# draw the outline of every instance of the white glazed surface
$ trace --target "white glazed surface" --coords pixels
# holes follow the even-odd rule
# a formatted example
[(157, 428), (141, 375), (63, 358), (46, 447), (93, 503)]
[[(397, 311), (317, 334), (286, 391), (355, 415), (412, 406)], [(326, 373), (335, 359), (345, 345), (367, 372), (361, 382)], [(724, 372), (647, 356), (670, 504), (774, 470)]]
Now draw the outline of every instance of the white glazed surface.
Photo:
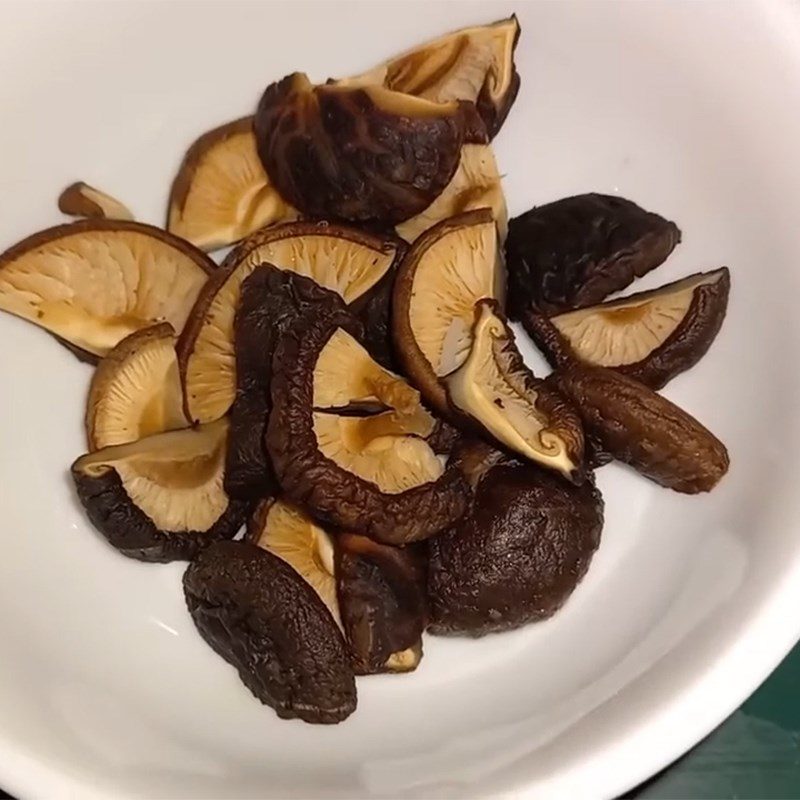
[(359, 682), (359, 709), (345, 724), (327, 728), (280, 721), (251, 697), (230, 668), (199, 639), (183, 606), (180, 565), (152, 566), (125, 559), (94, 534), (72, 494), (66, 467), (83, 449), (81, 419), (90, 371), (32, 325), (0, 317), (0, 486), (0, 643), (0, 786), (26, 797), (165, 797), (611, 797), (643, 779), (692, 745), (737, 706), (779, 661), (800, 633), (800, 500), (796, 489), (800, 390), (797, 378), (800, 186), (800, 26), (789, 3), (613, 3), (420, 3), (237, 4), (233, 2), (0, 3), (0, 86), (3, 211), (0, 222), (2, 245), (58, 221), (55, 196), (69, 181), (83, 179), (121, 198), (144, 221), (162, 221), (170, 179), (185, 147), (201, 131), (251, 110), (264, 84), (298, 68), (317, 78), (360, 71), (383, 57), (439, 32), (517, 12), (524, 30), (517, 56), (523, 89), (496, 144), (512, 215), (541, 202), (584, 191), (618, 192), (679, 222), (685, 238), (667, 264), (635, 287), (645, 289), (692, 272), (728, 264), (734, 277), (729, 315), (718, 340), (700, 366), (671, 383), (665, 393), (709, 424), (731, 449), (731, 473), (711, 495), (692, 498), (667, 492), (615, 465), (598, 477), (608, 505), (603, 541), (588, 575), (565, 608), (552, 621), (477, 641), (428, 639), (422, 667), (410, 677), (370, 677)]

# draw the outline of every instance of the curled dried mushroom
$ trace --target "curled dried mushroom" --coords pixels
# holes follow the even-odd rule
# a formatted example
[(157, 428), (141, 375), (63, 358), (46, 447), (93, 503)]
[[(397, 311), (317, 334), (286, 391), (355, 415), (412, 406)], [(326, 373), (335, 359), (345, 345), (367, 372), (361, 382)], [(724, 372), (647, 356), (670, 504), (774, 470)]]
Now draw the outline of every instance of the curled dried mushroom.
[(234, 399), (236, 387), (234, 341), (234, 320), (244, 279), (259, 265), (264, 263), (309, 277), (321, 286), (336, 292), (349, 304), (356, 305), (368, 302), (371, 293), (378, 290), (380, 282), (390, 276), (402, 244), (393, 237), (379, 236), (338, 224), (297, 222), (265, 228), (255, 234), (230, 253), (217, 274), (200, 295), (180, 339), (178, 349), (188, 417), (193, 421), (206, 422), (226, 414)]
[(439, 102), (455, 100), (469, 101), (475, 105), (489, 136), (494, 136), (500, 129), (517, 95), (520, 79), (514, 64), (514, 51), (521, 31), (516, 15), (506, 18), (487, 25), (460, 29), (405, 52), (362, 74), (340, 82), (350, 85), (380, 84), (390, 89)]
[(604, 451), (659, 484), (680, 492), (692, 494), (711, 490), (729, 469), (729, 458), (725, 446), (707, 429), (685, 411), (632, 378), (602, 367), (575, 366), (556, 371), (547, 380), (572, 403), (582, 418), (588, 433), (595, 437)]
[(707, 351), (720, 329), (726, 313), (731, 278), (726, 267), (712, 272), (699, 273), (650, 291), (642, 292), (598, 305), (563, 313), (549, 318), (538, 314), (527, 314), (524, 319), (525, 327), (555, 367), (577, 362), (611, 368), (639, 380), (652, 388), (660, 388), (678, 374), (692, 367)]
[(341, 624), (334, 569), (334, 544), (330, 535), (297, 507), (282, 500), (267, 500), (259, 504), (248, 527), (247, 540), (281, 558), (309, 583), (328, 609), (337, 624)]
[(61, 212), (69, 216), (84, 218), (95, 218), (115, 220), (134, 220), (134, 215), (126, 206), (116, 199), (84, 182), (75, 182), (64, 189), (58, 199), (58, 207)]
[(435, 409), (445, 415), (450, 414), (450, 407), (440, 379), (462, 365), (471, 347), (475, 303), (482, 298), (502, 299), (504, 290), (504, 272), (495, 223), (490, 209), (478, 209), (447, 219), (427, 231), (414, 243), (401, 263), (395, 283), (393, 296), (392, 333), (397, 356), (406, 373)]
[(0, 255), (0, 308), (38, 325), (78, 349), (95, 357), (105, 355), (123, 338), (133, 332), (160, 322), (169, 322), (175, 330), (181, 330), (200, 291), (215, 266), (205, 255), (186, 242), (156, 228), (142, 223), (94, 219), (81, 221), (44, 230), (18, 243)]
[[(419, 395), (399, 377), (379, 367), (356, 340), (359, 328), (348, 311), (335, 311), (312, 318), (299, 319), (280, 337), (273, 356), (272, 407), (267, 432), (267, 446), (277, 477), (287, 497), (311, 511), (319, 520), (395, 545), (425, 538), (450, 524), (464, 512), (468, 490), (457, 470), (443, 465), (423, 438), (433, 431), (434, 419), (421, 405)], [(376, 401), (389, 409), (361, 417), (346, 413), (346, 406), (361, 401)], [(342, 363), (350, 367), (343, 373)]]
[(189, 565), (183, 580), (186, 603), (198, 631), (215, 652), (236, 668), (242, 681), (261, 702), (272, 707), (280, 718), (298, 718), (308, 723), (331, 724), (344, 720), (355, 710), (357, 701), (355, 682), (342, 634), (316, 592), (282, 559), (255, 545), (241, 542), (220, 542), (206, 549)]
[(591, 478), (579, 486), (571, 485), (550, 472), (510, 458), (479, 442), (464, 443), (458, 457), (476, 492), (470, 511), (452, 528), (429, 541), (428, 590), (432, 633), (475, 636), (507, 630), (551, 616), (563, 605), (583, 577), (598, 546), (603, 523), (603, 501)]
[(96, 450), (109, 446), (132, 442), (150, 435), (185, 427), (187, 422), (183, 412), (183, 398), (175, 349), (176, 339), (174, 328), (166, 322), (132, 333), (116, 345), (101, 361), (94, 374), (90, 386), (85, 421), (89, 450)]
[(422, 656), (422, 636), (427, 620), (427, 606), (425, 594), (425, 571), (423, 558), (413, 547), (399, 548), (377, 543), (365, 537), (342, 533), (337, 536), (336, 561), (336, 577), (342, 621), (356, 674), (371, 674), (381, 672), (407, 672), (417, 668)]
[(213, 250), (234, 243), (266, 225), (290, 221), (297, 217), (297, 211), (284, 201), (269, 181), (256, 151), (253, 117), (249, 116), (220, 126), (200, 136), (187, 150), (171, 188), (169, 203), (167, 229), (205, 250)]
[(601, 302), (608, 295), (625, 287), (663, 262), (680, 240), (680, 232), (675, 224), (621, 197), (598, 194), (586, 194), (567, 198), (537, 207), (511, 220), (506, 247), (509, 287), (509, 317), (522, 320), (532, 311), (552, 314)]
[(272, 357), (277, 337), (300, 315), (315, 315), (320, 307), (342, 309), (344, 304), (339, 295), (318, 285), (308, 277), (262, 263), (243, 281), (234, 326), (234, 338), (236, 393), (230, 412), (231, 427), (226, 460), (225, 489), (233, 497), (250, 498), (265, 497), (275, 492), (278, 487), (266, 450), (265, 433), (271, 405), (269, 388), (272, 370)]
[(224, 453), (228, 424), (225, 419), (205, 426), (157, 434), (135, 442), (107, 447), (80, 457), (73, 464), (71, 470), (79, 498), (93, 524), (113, 546), (126, 555), (146, 561), (166, 561), (191, 558), (212, 541), (233, 537), (245, 520), (246, 504), (228, 498), (223, 489)]
[(396, 233), (408, 242), (412, 242), (427, 229), (447, 218), (464, 212), (482, 208), (491, 208), (501, 240), (505, 240), (508, 222), (506, 202), (496, 161), (491, 145), (485, 144), (465, 144), (462, 148), (459, 166), (447, 186), (431, 205), (420, 213), (396, 226)]
[(308, 216), (394, 224), (422, 212), (443, 190), (457, 169), (466, 122), (465, 110), (459, 102), (438, 103), (371, 84), (351, 87), (344, 85), (313, 85), (304, 73), (295, 73), (267, 87), (254, 118), (258, 152), (270, 180), (287, 202)]
[(569, 479), (581, 480), (584, 445), (582, 429), (577, 415), (562, 398), (533, 376), (516, 348), (514, 337), (494, 300), (481, 300), (476, 305), (471, 349), (463, 365), (443, 379), (451, 405), (467, 416), (498, 442), (530, 460), (560, 472)]

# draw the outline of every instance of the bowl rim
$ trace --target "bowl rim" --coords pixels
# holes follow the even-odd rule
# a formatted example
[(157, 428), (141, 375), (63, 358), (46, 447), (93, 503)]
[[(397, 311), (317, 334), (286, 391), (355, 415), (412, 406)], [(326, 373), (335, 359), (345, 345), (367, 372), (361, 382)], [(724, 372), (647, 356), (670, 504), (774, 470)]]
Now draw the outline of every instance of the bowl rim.
[[(596, 716), (599, 726), (614, 729), (601, 746), (595, 746), (579, 761), (571, 762), (551, 772), (545, 779), (525, 778), (492, 794), (517, 798), (564, 797), (617, 797), (661, 771), (709, 734), (759, 687), (800, 639), (800, 557), (800, 552), (787, 561), (768, 591), (763, 591), (755, 604), (728, 629), (722, 647), (665, 691), (662, 687), (650, 695), (656, 699), (638, 719), (617, 724), (621, 698), (615, 694), (587, 714)], [(88, 776), (84, 777), (38, 756), (35, 749), (18, 744), (0, 728), (0, 788), (16, 796), (78, 797), (95, 800), (110, 796)], [(792, 44), (800, 54), (800, 7), (795, 0), (779, 0), (771, 6), (772, 24), (785, 26), (784, 35), (792, 37)], [(660, 658), (635, 680), (645, 687), (660, 663)], [(138, 795), (117, 787), (113, 796), (119, 800), (131, 800)]]

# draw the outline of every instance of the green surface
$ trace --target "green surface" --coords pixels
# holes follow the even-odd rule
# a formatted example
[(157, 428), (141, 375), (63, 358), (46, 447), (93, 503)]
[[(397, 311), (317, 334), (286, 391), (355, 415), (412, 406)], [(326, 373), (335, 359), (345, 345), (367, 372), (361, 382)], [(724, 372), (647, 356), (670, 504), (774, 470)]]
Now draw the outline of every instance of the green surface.
[(735, 713), (713, 733), (683, 758), (653, 779), (629, 794), (628, 798), (684, 800), (731, 798), (762, 800), (800, 798), (800, 645), (798, 645), (762, 687)]

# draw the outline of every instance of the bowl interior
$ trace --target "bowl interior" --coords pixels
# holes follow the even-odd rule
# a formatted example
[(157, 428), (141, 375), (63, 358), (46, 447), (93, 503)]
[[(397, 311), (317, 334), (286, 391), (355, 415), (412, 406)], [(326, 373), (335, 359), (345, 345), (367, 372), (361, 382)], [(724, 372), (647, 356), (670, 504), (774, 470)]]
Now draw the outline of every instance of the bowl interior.
[(38, 795), (228, 797), (472, 796), (508, 789), (610, 796), (685, 749), (736, 705), (785, 651), (798, 632), (797, 614), (781, 616), (796, 601), (800, 535), (793, 469), (798, 442), (797, 316), (800, 194), (798, 52), (792, 10), (780, 5), (564, 3), (196, 4), (130, 4), (5, 4), (0, 10), (0, 68), (10, 79), (0, 83), (3, 107), (14, 110), (0, 130), (4, 162), (2, 245), (59, 220), (54, 201), (63, 185), (81, 178), (123, 199), (144, 221), (162, 222), (172, 174), (187, 144), (202, 131), (250, 111), (265, 83), (299, 68), (318, 79), (360, 70), (422, 38), (517, 11), (523, 31), (517, 57), (523, 88), (496, 146), (512, 215), (557, 197), (593, 190), (621, 194), (678, 222), (685, 238), (668, 263), (636, 285), (643, 290), (701, 269), (730, 265), (733, 283), (728, 320), (702, 364), (671, 383), (665, 393), (711, 427), (730, 446), (731, 473), (712, 495), (692, 498), (670, 493), (613, 464), (598, 474), (608, 510), (602, 545), (584, 582), (554, 620), (476, 642), (427, 638), (422, 666), (414, 675), (370, 677), (359, 682), (359, 710), (346, 723), (329, 729), (282, 721), (260, 706), (195, 633), (180, 592), (181, 565), (151, 566), (123, 559), (94, 534), (74, 498), (66, 467), (84, 448), (81, 423), (90, 370), (34, 327), (2, 315), (0, 450), (3, 555), (0, 566), (0, 785)]

